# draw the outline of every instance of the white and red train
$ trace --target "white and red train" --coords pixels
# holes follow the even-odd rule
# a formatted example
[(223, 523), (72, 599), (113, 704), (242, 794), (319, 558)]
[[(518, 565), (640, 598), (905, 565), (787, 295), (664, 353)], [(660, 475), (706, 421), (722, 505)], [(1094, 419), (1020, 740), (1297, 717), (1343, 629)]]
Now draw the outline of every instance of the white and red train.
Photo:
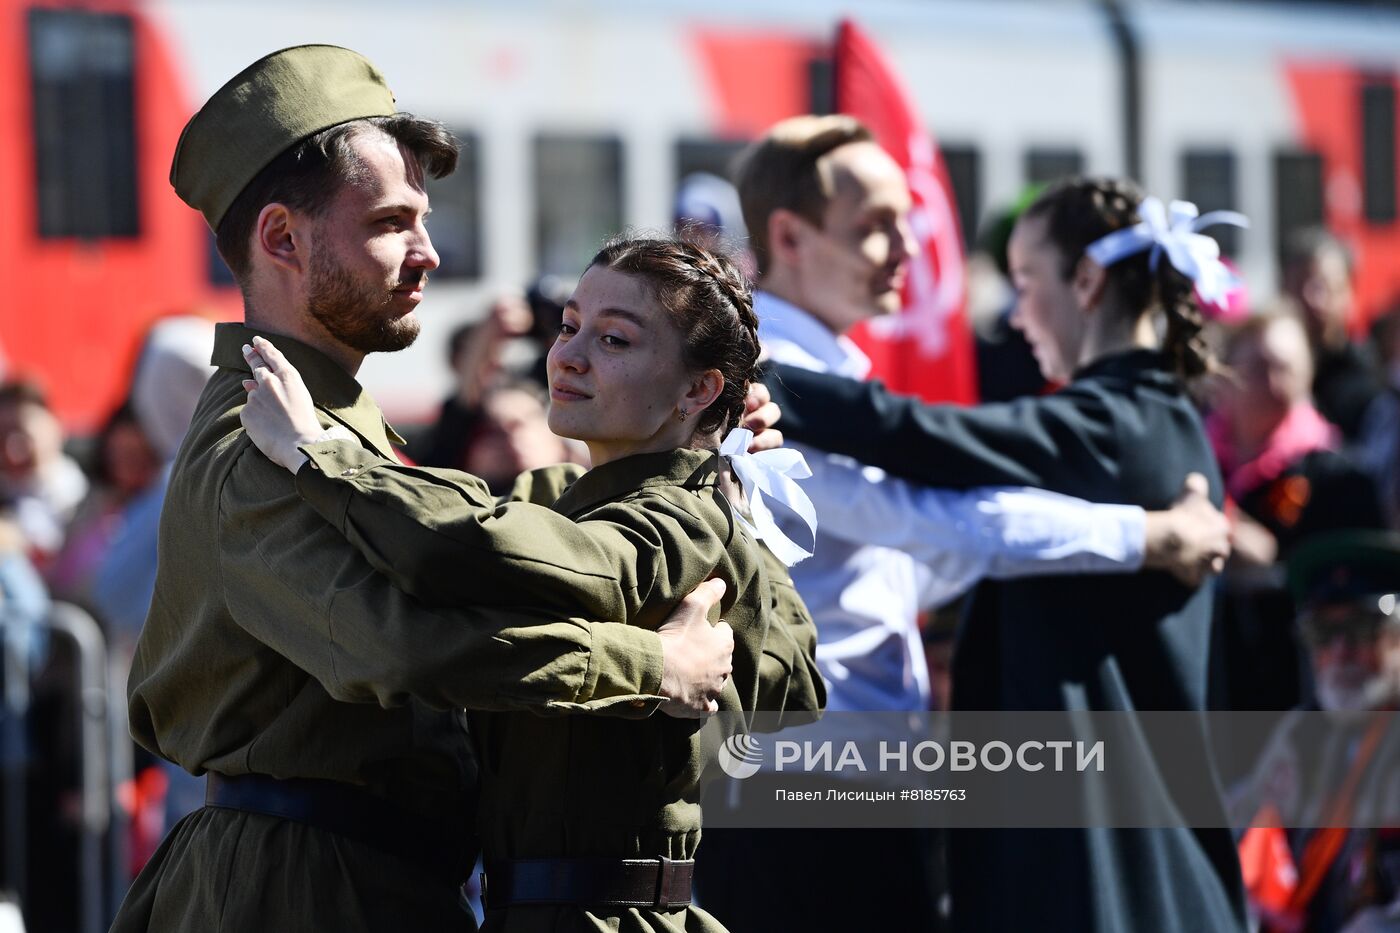
[(678, 179), (694, 169), (721, 169), (736, 146), (779, 118), (825, 105), (835, 23), (850, 12), (887, 51), (949, 159), (966, 228), (986, 209), (1011, 201), (1027, 182), (1073, 171), (1136, 174), (1153, 192), (1247, 212), (1255, 226), (1229, 244), (1256, 294), (1274, 290), (1278, 247), (1292, 228), (1324, 222), (1353, 245), (1364, 316), (1380, 313), (1400, 295), (1400, 223), (1397, 219), (1397, 91), (1400, 87), (1400, 8), (1290, 3), (869, 0), (859, 4), (814, 0), (512, 0), (421, 0), (396, 5), (356, 0), (0, 0), (0, 281), (0, 348), (11, 372), (37, 375), (72, 428), (88, 430), (119, 400), (137, 338), (152, 317), (201, 305), (234, 316), (238, 301), (198, 216), (178, 202), (166, 181), (170, 152), (191, 110), (222, 82), (265, 52), (306, 41), (342, 44), (364, 52), (386, 71), (401, 107), (446, 121), (467, 143), (461, 172), (434, 189), (433, 235), (445, 261), (423, 310), (426, 336), (412, 350), (368, 362), (362, 376), (393, 417), (425, 417), (447, 384), (441, 343), (453, 323), (476, 313), (485, 289), (523, 282), (542, 268), (575, 274), (602, 237), (621, 226), (665, 226)]

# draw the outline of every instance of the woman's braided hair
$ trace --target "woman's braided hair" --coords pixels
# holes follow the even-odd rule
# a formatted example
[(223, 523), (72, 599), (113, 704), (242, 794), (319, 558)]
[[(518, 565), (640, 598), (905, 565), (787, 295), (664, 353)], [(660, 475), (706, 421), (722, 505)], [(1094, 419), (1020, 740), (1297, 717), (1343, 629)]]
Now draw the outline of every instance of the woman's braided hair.
[(696, 372), (716, 368), (724, 378), (723, 392), (697, 419), (697, 433), (704, 434), (727, 430), (740, 422), (749, 385), (756, 376), (759, 353), (758, 326), (749, 282), (736, 263), (722, 252), (671, 235), (625, 234), (610, 240), (594, 257), (589, 267), (599, 266), (642, 278), (683, 334), (685, 366)]
[[(1203, 335), (1204, 317), (1194, 294), (1194, 283), (1173, 267), (1163, 254), (1153, 272), (1150, 249), (1125, 258), (1106, 268), (1108, 285), (1125, 306), (1140, 315), (1160, 306), (1165, 318), (1163, 349), (1177, 372), (1184, 379), (1196, 378), (1219, 368)], [(1139, 223), (1138, 208), (1144, 194), (1131, 180), (1072, 178), (1051, 186), (1026, 210), (1024, 217), (1044, 217), (1049, 239), (1063, 255), (1062, 276), (1069, 281), (1089, 245), (1109, 233)]]

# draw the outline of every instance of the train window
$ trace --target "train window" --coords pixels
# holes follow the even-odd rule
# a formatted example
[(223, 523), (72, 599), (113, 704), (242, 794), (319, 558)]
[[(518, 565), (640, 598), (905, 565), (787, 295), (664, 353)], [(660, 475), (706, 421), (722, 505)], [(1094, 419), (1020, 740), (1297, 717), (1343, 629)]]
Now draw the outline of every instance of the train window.
[(976, 238), (980, 216), (981, 205), (980, 201), (981, 167), (980, 153), (974, 145), (946, 144), (941, 147), (953, 191), (965, 246), (970, 250)]
[(621, 141), (617, 137), (543, 134), (534, 140), (535, 237), (539, 273), (578, 276), (603, 240), (621, 229), (623, 214), (623, 153)]
[(130, 16), (71, 9), (30, 9), (27, 14), (39, 233), (40, 237), (132, 237), (139, 234), (135, 128), (133, 26)]
[(1322, 226), (1324, 222), (1323, 201), (1323, 169), (1321, 156), (1314, 151), (1277, 151), (1274, 156), (1275, 247), (1279, 256), (1283, 256), (1288, 243), (1296, 232), (1303, 229)]
[(478, 279), (482, 272), (480, 178), (480, 141), (476, 134), (463, 131), (454, 131), (461, 144), (457, 168), (453, 173), (441, 179), (429, 179), (426, 186), (433, 212), (427, 225), (434, 245), (442, 263), (435, 275), (442, 278), (463, 279)]
[[(745, 145), (744, 141), (719, 139), (680, 139), (676, 145), (676, 173), (672, 211), (673, 215), (682, 207), (679, 202), (682, 183), (692, 176), (699, 174), (708, 174), (727, 180), (731, 179), (732, 162)], [(697, 195), (721, 213), (720, 217), (706, 216), (708, 222), (719, 218), (729, 236), (741, 238), (744, 231), (736, 192), (726, 211), (723, 205), (727, 202), (713, 200), (714, 196), (703, 193), (707, 190), (703, 185), (691, 195)], [(691, 220), (702, 219), (696, 216), (697, 204), (691, 204), (686, 209)]]
[[(1197, 205), (1202, 213), (1214, 210), (1237, 210), (1236, 161), (1234, 153), (1227, 149), (1191, 149), (1184, 152), (1182, 158), (1182, 183), (1183, 197)], [(1239, 254), (1239, 228), (1221, 225), (1204, 231), (1217, 239), (1224, 254), (1234, 256)]]
[(1373, 223), (1392, 223), (1397, 215), (1396, 89), (1392, 80), (1366, 82), (1361, 91), (1362, 149), (1364, 188), (1364, 210), (1366, 219)]
[(1052, 182), (1065, 177), (1083, 174), (1084, 156), (1080, 150), (1072, 148), (1035, 147), (1027, 152), (1025, 162), (1026, 181), (1032, 184)]
[(676, 143), (676, 179), (677, 183), (693, 173), (704, 172), (732, 180), (731, 170), (733, 160), (746, 144), (743, 140), (683, 138)]
[(808, 113), (822, 115), (830, 114), (835, 111), (836, 79), (835, 63), (831, 55), (817, 55), (807, 62)]

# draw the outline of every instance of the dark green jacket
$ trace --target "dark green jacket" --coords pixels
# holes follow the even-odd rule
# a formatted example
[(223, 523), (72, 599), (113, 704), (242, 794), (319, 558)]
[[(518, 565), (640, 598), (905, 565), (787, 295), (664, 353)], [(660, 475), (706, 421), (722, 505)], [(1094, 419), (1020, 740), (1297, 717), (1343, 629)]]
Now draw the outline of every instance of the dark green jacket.
[[(551, 536), (557, 550), (547, 562), (529, 555), (544, 511), (521, 501), (505, 502), (488, 514), (475, 505), (485, 487), (459, 473), (402, 466), (341, 442), (311, 447), (312, 464), (299, 475), (299, 486), (309, 502), (402, 588), (434, 604), (459, 604), (468, 600), (504, 605), (561, 606), (582, 601), (588, 615), (655, 629), (685, 593), (713, 574), (729, 584), (719, 612), (735, 630), (734, 673), (721, 700), (722, 711), (815, 711), (825, 699), (814, 662), (815, 630), (782, 565), (740, 530), (716, 481), (720, 460), (714, 451), (681, 450), (623, 458), (583, 474), (553, 502)], [(638, 721), (593, 716), (543, 717), (527, 713), (471, 714), (482, 775), (478, 823), (488, 866), (493, 859), (584, 856), (693, 858), (700, 836), (699, 781), (710, 752), (699, 742), (698, 723), (657, 715)], [(704, 911), (599, 910), (535, 906), (488, 912), (488, 930), (720, 930)], [(514, 498), (544, 502), (556, 499), (557, 470), (523, 476)], [(488, 580), (471, 571), (479, 566), (490, 570)]]
[[(219, 327), (213, 361), (220, 367), (205, 389), (174, 467), (161, 524), (156, 590), (129, 680), (130, 728), (140, 744), (191, 771), (330, 779), (355, 784), (441, 822), (457, 822), (468, 844), (475, 769), (459, 709), (612, 709), (636, 715), (634, 704), (657, 704), (663, 661), (658, 637), (645, 628), (605, 624), (558, 604), (526, 609), (473, 602), (436, 609), (397, 589), (301, 499), (292, 476), (259, 454), (238, 422), (248, 370), (239, 348), (257, 332), (230, 323)], [(204, 810), (179, 824), (133, 888), (114, 929), (175, 931), (463, 929), (455, 887), (384, 854), (317, 830), (249, 814)], [(368, 450), (392, 458), (391, 433), (375, 403), (350, 376), (319, 352), (288, 338), (268, 334), (299, 370), (327, 424), (344, 424)], [(537, 558), (547, 561), (561, 549), (546, 533), (534, 539)]]

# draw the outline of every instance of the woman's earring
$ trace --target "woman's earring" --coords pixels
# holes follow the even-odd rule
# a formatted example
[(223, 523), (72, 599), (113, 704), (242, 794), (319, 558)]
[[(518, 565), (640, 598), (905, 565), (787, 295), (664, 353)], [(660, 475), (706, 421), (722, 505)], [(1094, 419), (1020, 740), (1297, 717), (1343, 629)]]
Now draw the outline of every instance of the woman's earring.
[(683, 406), (679, 408), (679, 419), (682, 423), (686, 420), (688, 413), (687, 409)]

